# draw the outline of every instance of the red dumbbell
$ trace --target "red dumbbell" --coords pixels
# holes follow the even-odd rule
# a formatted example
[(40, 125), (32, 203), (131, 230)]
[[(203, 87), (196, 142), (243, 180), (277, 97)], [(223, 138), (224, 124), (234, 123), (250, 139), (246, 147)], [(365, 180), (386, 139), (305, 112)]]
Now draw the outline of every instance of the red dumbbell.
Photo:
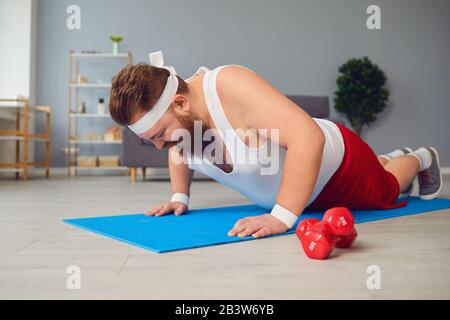
[(335, 246), (338, 248), (346, 248), (350, 247), (357, 238), (357, 234), (356, 230), (354, 226), (354, 218), (351, 212), (347, 208), (343, 207), (336, 207), (326, 211), (321, 221), (326, 221), (328, 225), (331, 229), (335, 239)]
[(303, 250), (308, 257), (315, 259), (325, 259), (330, 255), (335, 246), (339, 248), (345, 248), (350, 247), (357, 237), (357, 233), (354, 227), (354, 219), (350, 211), (345, 208), (334, 208), (327, 211), (321, 221), (314, 219), (306, 219), (300, 222), (296, 230), (297, 236), (302, 244)]
[(340, 248), (348, 248), (353, 244), (357, 237), (357, 235), (358, 235), (356, 230), (355, 227), (354, 227), (349, 235), (343, 236), (338, 237), (335, 242), (335, 247)]
[(296, 233), (302, 245), (304, 251), (307, 256), (313, 259), (324, 259), (328, 257), (331, 253), (334, 248), (334, 240), (332, 236), (328, 227), (323, 222), (316, 219), (306, 219), (301, 222), (297, 228)]
[(308, 218), (310, 219), (305, 219), (300, 222), (296, 229), (296, 233), (298, 237), (299, 238), (310, 229), (312, 225), (320, 221), (321, 220), (319, 220), (315, 218)]

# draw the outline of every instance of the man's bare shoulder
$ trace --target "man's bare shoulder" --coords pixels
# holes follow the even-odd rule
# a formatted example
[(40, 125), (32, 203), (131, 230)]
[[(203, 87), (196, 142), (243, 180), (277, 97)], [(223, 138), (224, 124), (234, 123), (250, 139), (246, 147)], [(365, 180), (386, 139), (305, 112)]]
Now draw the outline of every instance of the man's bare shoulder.
[(242, 120), (245, 118), (245, 112), (248, 112), (244, 105), (247, 96), (248, 97), (249, 92), (244, 88), (252, 79), (251, 71), (242, 66), (230, 65), (221, 69), (217, 76), (216, 84), (216, 88), (218, 96), (229, 121), (230, 121), (235, 128), (243, 128), (246, 126)]
[(287, 146), (288, 141), (295, 141), (298, 134), (308, 131), (321, 134), (321, 130), (311, 117), (300, 107), (291, 100), (257, 73), (240, 66), (228, 66), (220, 71), (217, 78), (217, 92), (224, 107), (226, 113), (238, 121), (241, 127), (257, 130), (260, 129), (276, 129), (280, 130), (280, 135), (279, 142), (282, 147)]
[(267, 119), (274, 116), (287, 105), (291, 104), (290, 109), (298, 109), (298, 106), (292, 107), (293, 103), (283, 94), (257, 73), (242, 66), (231, 65), (224, 68), (218, 73), (216, 86), (219, 97), (224, 104), (233, 108), (237, 108), (241, 118), (251, 129), (250, 121), (256, 116)]
[(230, 65), (221, 69), (217, 76), (217, 82), (216, 86), (219, 95), (224, 98), (231, 98), (236, 97), (237, 94), (241, 93), (245, 93), (245, 87), (258, 78), (257, 74), (250, 70), (245, 67), (237, 65)]

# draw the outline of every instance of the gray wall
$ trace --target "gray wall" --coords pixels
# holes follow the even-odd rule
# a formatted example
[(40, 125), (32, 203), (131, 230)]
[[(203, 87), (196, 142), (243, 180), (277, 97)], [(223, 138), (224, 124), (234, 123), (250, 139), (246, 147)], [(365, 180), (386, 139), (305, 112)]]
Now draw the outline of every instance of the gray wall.
[[(122, 49), (133, 52), (134, 62), (146, 61), (148, 52), (163, 49), (167, 63), (175, 66), (181, 75), (187, 77), (201, 65), (211, 67), (233, 63), (249, 66), (285, 93), (329, 95), (331, 99), (336, 88), (337, 67), (350, 58), (367, 55), (386, 72), (391, 92), (390, 106), (364, 134), (365, 140), (378, 152), (387, 152), (396, 147), (409, 146), (434, 145), (441, 149), (443, 165), (450, 165), (449, 131), (448, 124), (450, 117), (450, 42), (447, 34), (450, 29), (450, 0), (407, 0), (375, 1), (353, 0), (228, 0), (155, 0), (151, 1), (135, 0), (39, 0), (38, 53), (38, 73), (37, 96), (39, 103), (51, 105), (54, 109), (53, 128), (53, 166), (61, 166), (65, 164), (61, 148), (65, 146), (67, 86), (67, 53), (69, 49), (79, 50), (86, 49), (110, 51), (112, 46), (107, 36), (117, 32), (125, 37)], [(82, 30), (72, 32), (65, 27), (66, 7), (71, 4), (78, 4), (82, 11)], [(366, 9), (369, 4), (379, 4), (382, 12), (382, 31), (369, 31), (366, 27)]]

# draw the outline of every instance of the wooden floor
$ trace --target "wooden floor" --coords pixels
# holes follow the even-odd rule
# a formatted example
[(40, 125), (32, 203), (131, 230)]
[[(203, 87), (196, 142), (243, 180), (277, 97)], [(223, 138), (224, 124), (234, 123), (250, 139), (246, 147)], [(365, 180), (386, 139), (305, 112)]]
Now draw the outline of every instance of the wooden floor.
[[(161, 254), (157, 254), (63, 224), (62, 218), (69, 218), (142, 212), (169, 198), (170, 184), (163, 180), (149, 180), (132, 185), (125, 176), (80, 176), (74, 177), (54, 176), (49, 180), (33, 176), (27, 183), (10, 179), (0, 179), (0, 298), (39, 299), (53, 298), (62, 299), (117, 298), (154, 299), (316, 299), (320, 298), (371, 299), (450, 298), (450, 209), (431, 213), (357, 225), (359, 236), (354, 249), (336, 252), (328, 261), (317, 261), (306, 258), (295, 235)], [(249, 202), (238, 194), (211, 181), (195, 181), (192, 190), (191, 208), (244, 204)], [(81, 270), (81, 290), (69, 290), (66, 285), (69, 265), (78, 265)], [(381, 289), (367, 289), (367, 269), (371, 264), (380, 267)], [(446, 183), (444, 196), (450, 197), (450, 182)]]

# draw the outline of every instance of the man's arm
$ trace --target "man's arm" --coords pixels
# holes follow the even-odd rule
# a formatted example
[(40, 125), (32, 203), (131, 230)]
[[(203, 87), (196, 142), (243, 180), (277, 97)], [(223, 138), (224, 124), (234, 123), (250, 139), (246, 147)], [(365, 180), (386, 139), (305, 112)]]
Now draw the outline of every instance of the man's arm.
[[(279, 130), (279, 145), (287, 149), (282, 179), (276, 200), (279, 205), (298, 215), (302, 213), (312, 193), (316, 183), (320, 168), (325, 140), (322, 130), (308, 114), (279, 91), (273, 87), (261, 77), (244, 68), (236, 66), (231, 66), (224, 69), (219, 73), (217, 87), (224, 104), (229, 108), (239, 107), (239, 110), (230, 110), (230, 112), (236, 112), (249, 129), (256, 129)], [(267, 139), (271, 138), (269, 133)]]
[(148, 211), (146, 215), (151, 216), (161, 216), (173, 212), (177, 215), (183, 214), (188, 208), (188, 198), (182, 195), (174, 194), (179, 193), (189, 196), (190, 192), (190, 187), (192, 180), (193, 170), (189, 169), (187, 162), (183, 162), (182, 156), (176, 151), (176, 147), (171, 147), (169, 150), (168, 160), (171, 183), (172, 195), (171, 200)]
[(190, 169), (183, 155), (180, 155), (176, 147), (171, 147), (169, 150), (169, 169), (171, 184), (172, 193), (183, 193), (189, 196), (190, 194), (190, 188), (192, 180), (193, 174), (193, 170)]

